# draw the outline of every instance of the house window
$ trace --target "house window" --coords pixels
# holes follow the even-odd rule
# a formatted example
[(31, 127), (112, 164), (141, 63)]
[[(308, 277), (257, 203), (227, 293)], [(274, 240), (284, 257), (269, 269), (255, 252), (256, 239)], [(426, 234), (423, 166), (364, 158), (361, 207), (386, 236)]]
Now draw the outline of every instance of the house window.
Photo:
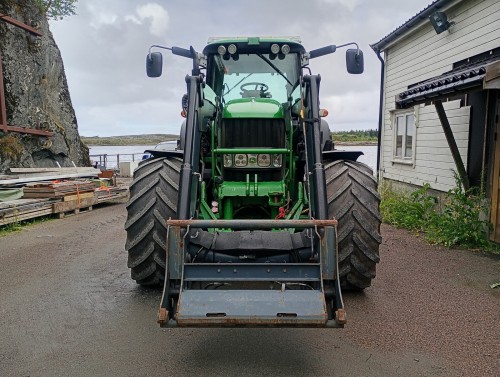
[(394, 158), (397, 159), (408, 160), (412, 160), (414, 155), (414, 148), (413, 144), (414, 132), (414, 113), (405, 113), (395, 115), (396, 131), (394, 151)]

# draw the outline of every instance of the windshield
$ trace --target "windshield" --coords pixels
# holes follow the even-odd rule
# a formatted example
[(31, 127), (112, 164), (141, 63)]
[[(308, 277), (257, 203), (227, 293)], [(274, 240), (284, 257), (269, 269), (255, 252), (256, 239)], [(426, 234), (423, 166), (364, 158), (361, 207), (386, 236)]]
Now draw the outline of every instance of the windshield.
[(272, 98), (282, 103), (287, 102), (288, 98), (299, 82), (299, 67), (297, 54), (292, 54), (284, 55), (282, 60), (275, 56), (272, 57), (267, 54), (239, 54), (236, 61), (232, 58), (225, 60), (219, 55), (214, 55), (215, 63), (213, 69), (219, 72), (214, 72), (213, 77), (215, 81), (220, 81), (222, 75), (222, 87), (220, 82), (213, 86), (220, 88), (218, 95), (222, 94), (224, 101), (227, 102), (234, 99), (247, 98)]

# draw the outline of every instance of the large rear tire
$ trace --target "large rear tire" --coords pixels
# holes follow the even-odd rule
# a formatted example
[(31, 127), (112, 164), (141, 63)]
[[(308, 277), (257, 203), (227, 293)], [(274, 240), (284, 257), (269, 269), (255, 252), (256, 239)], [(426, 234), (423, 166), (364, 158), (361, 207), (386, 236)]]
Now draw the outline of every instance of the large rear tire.
[(141, 163), (134, 173), (134, 178), (130, 188), (130, 199), (127, 205), (127, 220), (124, 227), (127, 232), (126, 249), (128, 253), (128, 266), (131, 270), (131, 277), (140, 285), (158, 285), (162, 283), (165, 277), (166, 219), (175, 218), (177, 209), (178, 184), (182, 160), (174, 157), (148, 159)]
[(382, 219), (379, 208), (380, 196), (377, 190), (377, 182), (370, 167), (362, 163), (351, 161), (340, 160), (325, 164), (325, 172), (327, 184), (328, 208), (329, 217), (337, 219), (338, 223), (339, 271), (341, 287), (345, 289), (356, 290), (361, 290), (371, 285), (371, 280), (376, 276), (376, 265), (379, 261), (379, 246), (382, 241), (380, 230), (380, 226)]

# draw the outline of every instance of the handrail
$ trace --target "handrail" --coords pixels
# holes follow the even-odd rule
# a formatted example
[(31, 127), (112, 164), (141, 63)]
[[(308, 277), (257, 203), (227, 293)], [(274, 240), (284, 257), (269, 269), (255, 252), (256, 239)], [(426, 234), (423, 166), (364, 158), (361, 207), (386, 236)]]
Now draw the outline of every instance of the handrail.
[[(89, 155), (93, 166), (95, 167), (99, 166), (102, 170), (113, 169), (119, 169), (120, 162), (128, 162), (132, 161), (133, 162), (141, 160), (144, 153), (121, 153), (119, 154), (93, 154)], [(126, 156), (131, 156), (131, 158), (129, 157)]]

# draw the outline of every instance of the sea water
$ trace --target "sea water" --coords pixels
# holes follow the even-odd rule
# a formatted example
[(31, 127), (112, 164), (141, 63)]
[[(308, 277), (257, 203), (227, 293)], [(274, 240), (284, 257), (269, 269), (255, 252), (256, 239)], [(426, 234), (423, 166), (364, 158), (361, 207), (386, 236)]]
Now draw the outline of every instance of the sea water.
[[(136, 161), (142, 159), (145, 150), (154, 148), (154, 146), (148, 146), (141, 145), (137, 146), (89, 146), (89, 153), (91, 156), (91, 161), (94, 163), (99, 161), (99, 157), (92, 157), (99, 155), (107, 155), (108, 168), (115, 168), (117, 164), (117, 155), (120, 155), (119, 160), (122, 161)], [(364, 153), (358, 159), (358, 161), (367, 164), (375, 173), (377, 160), (377, 146), (345, 146), (339, 145), (336, 149), (350, 151), (360, 151)]]

